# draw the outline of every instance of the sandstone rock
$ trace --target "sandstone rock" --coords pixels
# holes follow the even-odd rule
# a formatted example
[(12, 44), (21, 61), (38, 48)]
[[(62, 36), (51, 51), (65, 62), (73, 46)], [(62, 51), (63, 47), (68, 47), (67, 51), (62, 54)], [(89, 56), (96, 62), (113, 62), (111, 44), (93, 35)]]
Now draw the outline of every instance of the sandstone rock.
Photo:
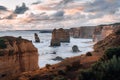
[[(6, 37), (0, 37), (0, 41), (1, 39), (5, 40), (5, 42), (6, 48), (1, 48), (0, 46), (0, 80), (11, 80), (12, 77), (16, 76), (22, 72), (30, 71), (39, 69), (38, 64), (38, 53), (37, 48), (35, 48), (31, 41), (30, 41), (23, 39), (12, 37), (8, 37), (8, 36)], [(1, 47), (1, 43), (0, 45)]]
[(72, 47), (72, 51), (75, 52), (79, 52), (81, 50), (79, 50), (77, 45), (75, 45)]
[(75, 38), (92, 38), (95, 27), (96, 26), (82, 26), (84, 27), (72, 28), (70, 30), (70, 35)]
[(35, 41), (36, 42), (40, 42), (40, 40), (37, 33), (34, 33)]
[[(94, 52), (98, 54), (98, 53), (103, 54), (105, 53), (103, 52), (109, 48), (114, 47), (119, 47), (120, 45), (120, 34), (116, 34), (117, 31), (111, 34), (106, 37), (105, 38), (105, 39), (98, 42), (94, 45)], [(120, 29), (117, 30), (120, 31)]]
[(70, 42), (70, 37), (69, 32), (63, 29), (64, 28), (59, 28), (61, 29), (58, 29), (56, 33), (57, 35), (58, 38), (59, 36), (60, 42)]
[(70, 37), (69, 32), (61, 28), (60, 29), (56, 30), (58, 29), (54, 29), (52, 33), (51, 46), (60, 46), (60, 42), (70, 42)]
[(101, 40), (106, 39), (104, 38), (110, 35), (110, 34), (118, 30), (119, 28), (120, 30), (120, 23), (114, 23), (116, 24), (104, 25), (97, 26), (94, 32), (93, 37), (93, 41), (96, 42), (100, 41)]
[(52, 33), (52, 34), (51, 46), (60, 46), (60, 41), (59, 36), (55, 33), (57, 33), (57, 30), (55, 28)]

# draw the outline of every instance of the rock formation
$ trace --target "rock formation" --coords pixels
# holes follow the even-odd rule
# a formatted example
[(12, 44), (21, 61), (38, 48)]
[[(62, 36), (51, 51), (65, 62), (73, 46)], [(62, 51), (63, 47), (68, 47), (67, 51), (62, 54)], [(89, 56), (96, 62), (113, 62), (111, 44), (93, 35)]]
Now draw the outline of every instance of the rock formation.
[(98, 54), (103, 54), (105, 50), (109, 49), (107, 48), (115, 47), (119, 47), (120, 45), (120, 29), (117, 30), (106, 37), (105, 39), (98, 42), (94, 45), (94, 52)]
[(95, 28), (94, 26), (85, 26), (85, 27), (71, 28), (70, 31), (70, 35), (75, 38), (92, 38), (93, 33)]
[(40, 40), (37, 33), (34, 33), (35, 41), (36, 42), (40, 42)]
[(59, 36), (55, 33), (57, 33), (57, 30), (55, 28), (52, 33), (52, 34), (51, 46), (60, 46), (60, 41)]
[(52, 35), (51, 46), (60, 46), (60, 42), (70, 42), (70, 37), (69, 32), (61, 28), (60, 29), (56, 30), (58, 29), (54, 29), (52, 33)]
[(117, 30), (120, 29), (120, 24), (118, 23), (114, 23), (116, 24), (105, 25), (97, 26), (94, 32), (93, 37), (93, 41), (96, 42), (97, 42), (104, 39), (106, 37)]
[(0, 37), (0, 80), (11, 80), (11, 78), (21, 73), (22, 72), (30, 71), (39, 69), (38, 64), (38, 53), (37, 48), (35, 48), (31, 41), (29, 41), (24, 39), (12, 37), (5, 36), (7, 37)]
[(79, 52), (81, 50), (79, 50), (77, 45), (75, 45), (72, 47), (72, 51), (75, 52)]

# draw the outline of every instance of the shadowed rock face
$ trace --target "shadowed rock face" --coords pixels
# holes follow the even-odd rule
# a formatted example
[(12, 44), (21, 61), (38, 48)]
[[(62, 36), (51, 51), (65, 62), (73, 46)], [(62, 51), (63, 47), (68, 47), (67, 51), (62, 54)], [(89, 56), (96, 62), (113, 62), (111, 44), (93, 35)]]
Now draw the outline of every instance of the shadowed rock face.
[(84, 26), (86, 27), (73, 28), (70, 29), (70, 35), (75, 38), (92, 38), (93, 33), (95, 28), (94, 26)]
[(40, 40), (37, 33), (34, 34), (35, 40), (35, 42), (40, 42)]
[(35, 70), (37, 70), (39, 68), (38, 65), (38, 53), (37, 48), (35, 48), (31, 41), (26, 40), (24, 39), (12, 37), (8, 37), (9, 36), (5, 37), (0, 37), (0, 41), (3, 41), (3, 43), (0, 43), (0, 79), (3, 80), (12, 80), (10, 79), (14, 76), (16, 76), (22, 72), (30, 71)]
[(60, 42), (70, 42), (70, 39), (69, 32), (61, 28), (57, 30), (58, 29), (55, 29), (53, 30), (52, 35), (51, 46), (60, 46)]

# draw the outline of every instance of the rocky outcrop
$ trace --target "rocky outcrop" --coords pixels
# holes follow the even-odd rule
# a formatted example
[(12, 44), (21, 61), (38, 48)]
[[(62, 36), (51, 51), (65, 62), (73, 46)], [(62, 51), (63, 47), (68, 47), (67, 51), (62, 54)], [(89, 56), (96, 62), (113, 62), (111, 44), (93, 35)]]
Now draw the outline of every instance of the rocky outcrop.
[(101, 40), (105, 39), (105, 37), (106, 37), (117, 30), (120, 29), (120, 24), (118, 23), (114, 23), (116, 24), (105, 25), (97, 26), (94, 32), (93, 37), (93, 41), (96, 42), (100, 41)]
[(69, 32), (61, 28), (57, 30), (58, 29), (55, 29), (53, 30), (52, 35), (51, 46), (60, 46), (60, 43), (63, 42), (70, 42), (70, 37)]
[(85, 27), (71, 28), (70, 31), (70, 35), (75, 38), (92, 38), (93, 33), (95, 28), (94, 26), (85, 26)]
[(97, 26), (94, 31), (93, 34), (93, 42), (97, 42), (101, 40), (102, 40), (102, 36), (101, 35), (103, 27), (104, 26)]
[(35, 41), (36, 42), (40, 42), (40, 40), (37, 33), (34, 33)]
[(94, 52), (98, 54), (103, 54), (105, 50), (109, 49), (107, 48), (115, 47), (119, 47), (120, 45), (120, 29), (117, 30), (111, 34), (106, 37), (105, 39), (98, 42), (94, 45)]
[(79, 52), (81, 50), (79, 50), (77, 45), (75, 45), (72, 47), (72, 51), (75, 52)]
[[(37, 48), (35, 48), (31, 41), (26, 40), (24, 39), (12, 37), (8, 37), (9, 36), (5, 37), (0, 37), (0, 80), (12, 80), (10, 79), (17, 75), (21, 73), (22, 72), (30, 71), (35, 70), (37, 70), (39, 68), (38, 65), (38, 53)], [(2, 44), (1, 42), (2, 40)]]
[(55, 28), (52, 33), (51, 46), (60, 46), (60, 41), (59, 36), (55, 33), (57, 33), (57, 30)]

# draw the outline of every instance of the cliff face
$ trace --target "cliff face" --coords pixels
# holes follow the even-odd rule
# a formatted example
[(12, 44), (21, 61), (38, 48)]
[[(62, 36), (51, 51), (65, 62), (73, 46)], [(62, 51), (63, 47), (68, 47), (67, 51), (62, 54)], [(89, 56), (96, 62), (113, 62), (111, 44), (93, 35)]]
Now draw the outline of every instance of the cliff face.
[(111, 25), (107, 25), (97, 26), (94, 32), (93, 37), (93, 41), (96, 42), (97, 42), (104, 39), (106, 37), (117, 30), (120, 29), (120, 24), (109, 24)]
[(89, 26), (87, 27), (86, 25), (86, 27), (72, 28), (70, 30), (70, 35), (75, 38), (92, 38), (93, 33), (95, 28), (94, 26)]
[(70, 42), (70, 37), (69, 32), (61, 28), (60, 29), (56, 30), (58, 29), (54, 29), (52, 33), (52, 35), (51, 46), (60, 46), (60, 42)]
[(102, 54), (101, 55), (105, 52), (104, 51), (111, 47), (119, 47), (120, 45), (120, 29), (117, 30), (111, 34), (106, 37), (105, 39), (98, 42), (94, 45), (94, 52), (98, 54)]
[(38, 54), (37, 49), (33, 46), (32, 42), (24, 39), (12, 37), (0, 37), (0, 80), (10, 80), (13, 76), (17, 76), (16, 75), (21, 73), (22, 72), (30, 71), (35, 70), (37, 70), (39, 68), (38, 65)]

